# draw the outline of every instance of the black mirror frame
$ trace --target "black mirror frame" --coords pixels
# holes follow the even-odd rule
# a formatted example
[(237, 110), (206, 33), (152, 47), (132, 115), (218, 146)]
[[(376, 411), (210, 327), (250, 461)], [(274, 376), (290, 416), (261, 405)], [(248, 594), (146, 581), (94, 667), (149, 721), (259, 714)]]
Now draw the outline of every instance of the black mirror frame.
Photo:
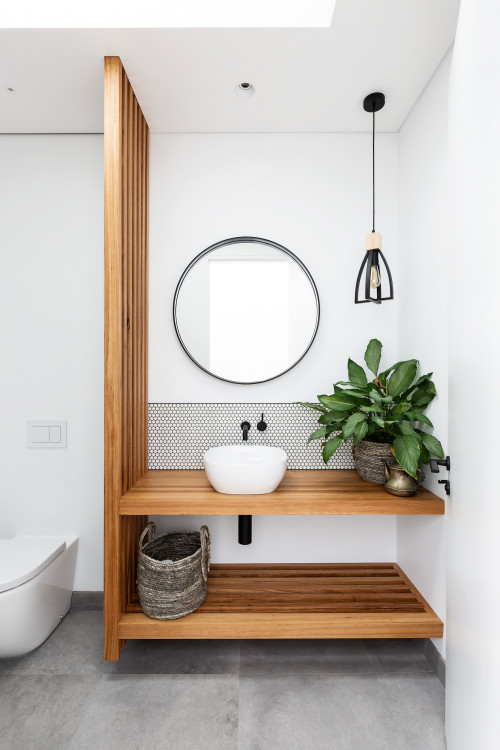
[[(183, 349), (190, 359), (202, 370), (211, 376), (225, 382), (241, 385), (254, 385), (271, 381), (285, 374), (295, 367), (305, 356), (311, 347), (317, 334), (320, 318), (320, 302), (316, 285), (309, 271), (302, 261), (292, 252), (283, 246), (271, 240), (250, 236), (240, 236), (226, 239), (213, 244), (201, 252), (191, 261), (182, 274), (176, 287), (173, 302), (173, 320), (176, 334)], [(264, 380), (248, 382), (244, 381), (235, 381), (222, 377), (211, 372), (198, 362), (191, 354), (184, 343), (179, 329), (176, 312), (178, 298), (183, 281), (193, 266), (206, 255), (218, 248), (238, 243), (248, 243), (263, 244), (275, 248), (292, 258), (304, 272), (311, 284), (314, 293), (316, 304), (316, 324), (310, 340), (302, 355), (287, 369), (272, 377)]]

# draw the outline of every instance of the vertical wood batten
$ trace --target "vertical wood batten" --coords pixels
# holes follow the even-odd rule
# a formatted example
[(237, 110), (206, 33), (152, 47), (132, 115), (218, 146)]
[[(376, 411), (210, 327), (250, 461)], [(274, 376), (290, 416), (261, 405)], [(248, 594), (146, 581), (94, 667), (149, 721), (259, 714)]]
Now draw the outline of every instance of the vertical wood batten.
[(105, 371), (104, 390), (105, 399), (104, 422), (105, 441), (104, 524), (104, 596), (107, 615), (104, 622), (105, 659), (118, 659), (120, 651), (118, 628), (121, 607), (119, 554), (120, 542), (120, 521), (118, 513), (118, 504), (121, 492), (122, 436), (122, 327), (121, 323), (122, 295), (121, 283), (122, 265), (122, 183), (121, 177), (122, 143), (121, 119), (122, 115), (121, 86), (121, 63), (117, 57), (105, 58), (104, 115), (104, 191), (105, 277), (104, 348)]
[(128, 122), (126, 114), (128, 109), (129, 91), (128, 81), (122, 68), (121, 73), (122, 99), (122, 143), (121, 154), (122, 176), (122, 214), (121, 218), (122, 232), (122, 333), (123, 337), (122, 342), (123, 349), (122, 364), (122, 462), (121, 470), (122, 478), (122, 492), (126, 491), (129, 486), (128, 475), (129, 458), (128, 433), (127, 427), (128, 423), (128, 390), (130, 382), (129, 371), (127, 364), (127, 354), (129, 346), (127, 330), (129, 298), (127, 284), (129, 263), (128, 252), (128, 246), (129, 238), (127, 217), (129, 212), (129, 206), (127, 188), (127, 153), (126, 148), (128, 136)]
[[(127, 216), (127, 253), (130, 272), (127, 278), (128, 305), (127, 310), (127, 328), (126, 333), (128, 344), (126, 355), (128, 372), (133, 373), (133, 331), (132, 327), (133, 313), (133, 220), (133, 153), (132, 149), (133, 137), (133, 104), (134, 95), (127, 78), (127, 87), (129, 95), (128, 102), (128, 110), (124, 115), (127, 120), (127, 154), (126, 187), (129, 210)], [(129, 486), (133, 486), (133, 445), (132, 441), (133, 419), (133, 379), (129, 378), (127, 396), (127, 448), (128, 452), (127, 467), (128, 482)]]
[(133, 360), (133, 422), (131, 426), (132, 431), (133, 455), (133, 484), (138, 480), (138, 443), (137, 434), (138, 410), (138, 384), (137, 380), (138, 366), (138, 272), (138, 203), (137, 186), (138, 166), (137, 162), (138, 156), (138, 105), (134, 97), (133, 106), (133, 151), (132, 155), (133, 205), (132, 217), (134, 250), (133, 255), (133, 270), (132, 274), (133, 292), (133, 314), (132, 318)]
[(145, 404), (144, 445), (145, 447), (145, 460), (143, 468), (144, 474), (148, 469), (148, 349), (149, 345), (148, 340), (148, 319), (149, 309), (148, 305), (149, 267), (149, 167), (149, 129), (146, 122), (146, 129), (145, 176), (145, 203), (146, 207), (144, 251), (145, 257), (145, 283), (144, 298), (145, 302), (144, 307), (145, 326), (144, 341), (145, 346), (144, 365), (144, 382)]
[(144, 457), (145, 449), (143, 438), (143, 434), (144, 414), (146, 405), (144, 401), (143, 376), (144, 370), (144, 308), (145, 304), (144, 295), (144, 265), (143, 261), (144, 253), (143, 242), (145, 214), (145, 209), (143, 189), (144, 175), (144, 152), (143, 148), (145, 127), (143, 118), (141, 116), (140, 125), (140, 139), (139, 143), (140, 149), (139, 157), (140, 161), (139, 180), (140, 216), (139, 239), (139, 297), (140, 301), (139, 310), (139, 363), (138, 382), (140, 413), (140, 417), (137, 429), (139, 446), (138, 465), (138, 473), (140, 477), (143, 472)]
[(145, 322), (147, 318), (147, 234), (148, 208), (147, 204), (148, 154), (144, 147), (149, 130), (119, 58), (109, 56), (105, 59), (104, 144), (105, 279), (105, 412), (104, 416), (105, 436), (104, 522), (105, 526), (104, 582), (105, 596), (104, 631), (104, 659), (118, 659), (125, 641), (119, 639), (118, 623), (129, 602), (136, 597), (135, 575), (138, 539), (147, 520), (145, 516), (119, 518), (119, 502), (121, 495), (130, 489), (145, 471), (147, 428), (147, 352)]

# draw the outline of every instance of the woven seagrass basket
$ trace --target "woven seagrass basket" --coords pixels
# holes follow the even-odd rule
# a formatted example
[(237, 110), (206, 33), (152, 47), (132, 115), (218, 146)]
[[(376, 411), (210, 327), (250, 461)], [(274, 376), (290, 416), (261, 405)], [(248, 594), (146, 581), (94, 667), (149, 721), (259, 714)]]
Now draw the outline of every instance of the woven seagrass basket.
[[(207, 590), (207, 578), (209, 569), (210, 537), (208, 526), (204, 526), (197, 532), (171, 532), (155, 537), (156, 525), (151, 521), (142, 532), (139, 543), (138, 572), (138, 592), (143, 612), (152, 618), (161, 620), (178, 619), (195, 611), (205, 601)], [(151, 529), (153, 538), (143, 546), (144, 539)]]
[(391, 451), (389, 443), (379, 443), (366, 440), (362, 440), (354, 446), (353, 451), (354, 464), (358, 473), (362, 479), (368, 482), (379, 484), (385, 484), (385, 480), (384, 463), (386, 460), (389, 464), (394, 462), (394, 456)]

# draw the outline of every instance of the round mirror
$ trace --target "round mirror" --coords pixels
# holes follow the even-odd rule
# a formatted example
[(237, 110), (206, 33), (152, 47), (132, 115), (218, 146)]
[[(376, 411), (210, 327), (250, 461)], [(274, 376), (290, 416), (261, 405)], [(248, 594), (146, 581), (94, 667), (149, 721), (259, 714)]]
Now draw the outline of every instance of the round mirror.
[(176, 289), (173, 308), (175, 329), (185, 351), (196, 364), (208, 373), (220, 379), (241, 384), (255, 384), (276, 378), (296, 365), (309, 349), (315, 337), (319, 321), (319, 298), (313, 279), (304, 265), (292, 252), (272, 241), (254, 237), (236, 237), (216, 243), (202, 252), (191, 262), (182, 275)]

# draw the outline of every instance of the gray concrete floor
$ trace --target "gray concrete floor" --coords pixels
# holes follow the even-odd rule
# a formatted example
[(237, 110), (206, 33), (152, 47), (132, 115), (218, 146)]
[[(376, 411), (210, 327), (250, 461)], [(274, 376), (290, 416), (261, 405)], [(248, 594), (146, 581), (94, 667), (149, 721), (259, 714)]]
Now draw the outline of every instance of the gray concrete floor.
[(102, 611), (75, 611), (70, 613), (46, 642), (36, 652), (16, 660), (0, 661), (0, 750), (57, 750), (65, 748), (88, 750), (147, 750), (432, 750), (445, 750), (444, 727), (444, 688), (412, 640), (257, 641), (129, 641), (119, 662), (105, 662), (102, 658)]

